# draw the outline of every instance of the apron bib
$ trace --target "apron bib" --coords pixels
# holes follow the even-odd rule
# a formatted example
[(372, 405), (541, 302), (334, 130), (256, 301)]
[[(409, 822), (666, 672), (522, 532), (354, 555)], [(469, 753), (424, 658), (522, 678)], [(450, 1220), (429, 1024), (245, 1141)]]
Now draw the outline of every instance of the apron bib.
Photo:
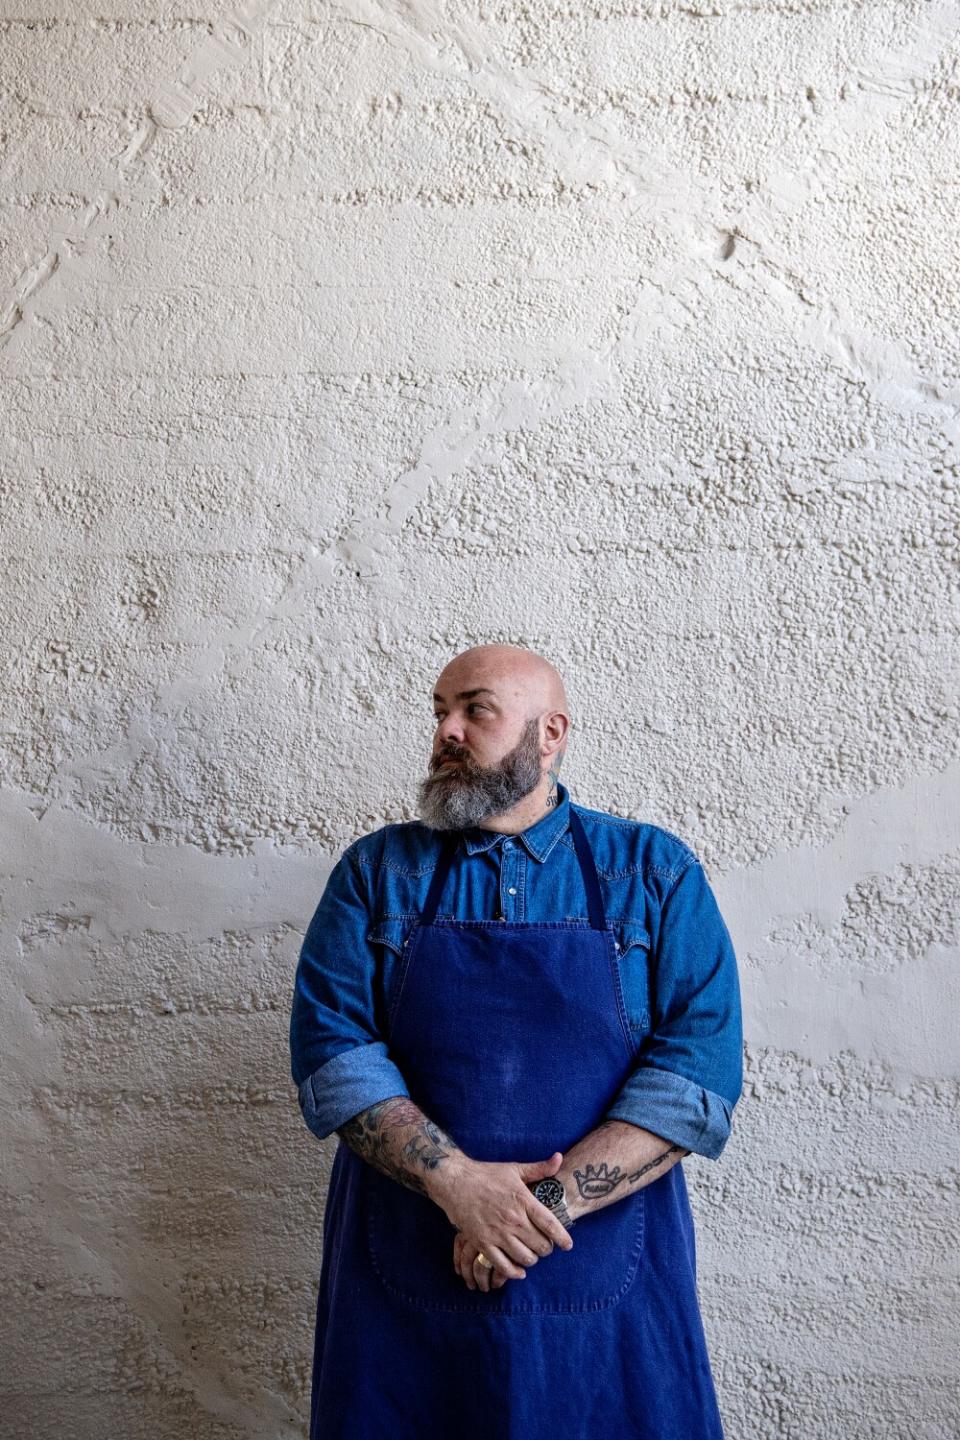
[[(312, 1390), (311, 1440), (390, 1436), (395, 1440), (555, 1440), (558, 1431), (584, 1435), (614, 1426), (619, 1435), (645, 1440), (723, 1440), (696, 1295), (693, 1228), (681, 1162), (653, 1183), (575, 1222), (570, 1253), (556, 1248), (496, 1292), (469, 1291), (452, 1266), (454, 1228), (438, 1205), (377, 1171), (340, 1142), (327, 1197)], [(625, 1011), (613, 932), (606, 926), (599, 880), (581, 820), (571, 807), (570, 827), (586, 890), (589, 920), (529, 923), (436, 918), (458, 838), (448, 835), (420, 919), (409, 935), (390, 1005), (386, 1038), (413, 1100), (476, 1161), (534, 1161), (568, 1149), (600, 1123), (637, 1062)]]

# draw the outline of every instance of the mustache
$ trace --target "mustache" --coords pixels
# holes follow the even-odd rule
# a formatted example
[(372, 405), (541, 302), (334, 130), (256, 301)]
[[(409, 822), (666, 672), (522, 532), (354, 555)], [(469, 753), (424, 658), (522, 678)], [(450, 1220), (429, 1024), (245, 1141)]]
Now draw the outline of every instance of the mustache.
[(466, 754), (461, 754), (449, 751), (442, 751), (437, 755), (432, 763), (434, 769), (439, 769), (445, 761), (450, 760), (465, 762), (469, 761), (470, 757)]

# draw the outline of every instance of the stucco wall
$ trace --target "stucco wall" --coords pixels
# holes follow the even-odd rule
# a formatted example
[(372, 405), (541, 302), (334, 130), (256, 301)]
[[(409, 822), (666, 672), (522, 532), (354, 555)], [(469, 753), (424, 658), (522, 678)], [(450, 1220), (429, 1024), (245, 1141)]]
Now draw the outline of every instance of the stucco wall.
[(205, 1440), (304, 1436), (325, 1183), (333, 1153), (303, 1127), (288, 1073), (287, 1021), (298, 946), (333, 859), (356, 834), (410, 816), (429, 745), (431, 682), (451, 654), (477, 641), (505, 640), (543, 650), (567, 676), (575, 723), (564, 776), (575, 799), (678, 831), (702, 856), (739, 950), (748, 1083), (722, 1159), (684, 1162), (697, 1220), (702, 1301), (729, 1440), (950, 1440), (960, 1429), (954, 1349), (958, 1317), (958, 650), (960, 9), (916, 0), (562, 5), (341, 0), (220, 15), (159, 0), (0, 0), (0, 496), (4, 517), (0, 1045), (4, 1098), (0, 1435)]

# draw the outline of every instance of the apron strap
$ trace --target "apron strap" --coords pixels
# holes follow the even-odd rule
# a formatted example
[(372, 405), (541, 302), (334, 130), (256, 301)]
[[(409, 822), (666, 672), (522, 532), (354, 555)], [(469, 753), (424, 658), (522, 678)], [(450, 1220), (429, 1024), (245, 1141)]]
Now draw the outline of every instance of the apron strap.
[(601, 891), (595, 863), (581, 820), (571, 805), (569, 818), (570, 827), (577, 853), (586, 890), (590, 923), (592, 928), (602, 930), (606, 929), (606, 923)]
[(441, 854), (433, 874), (419, 922), (422, 925), (431, 925), (434, 921), (440, 897), (450, 869), (459, 838), (459, 831), (443, 832)]
[[(581, 821), (571, 805), (569, 813), (569, 823), (586, 891), (588, 911), (591, 928), (602, 930), (607, 928), (601, 890), (594, 859)], [(433, 924), (442, 891), (449, 873), (460, 836), (458, 831), (444, 832), (441, 854), (431, 880), (419, 923), (424, 926)]]

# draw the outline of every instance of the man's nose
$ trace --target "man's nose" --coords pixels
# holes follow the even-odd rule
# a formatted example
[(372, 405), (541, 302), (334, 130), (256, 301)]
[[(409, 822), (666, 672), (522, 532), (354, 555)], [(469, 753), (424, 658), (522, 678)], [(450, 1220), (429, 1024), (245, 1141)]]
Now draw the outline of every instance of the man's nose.
[(439, 749), (446, 745), (459, 745), (463, 743), (463, 724), (454, 716), (449, 715), (438, 725), (436, 735)]

